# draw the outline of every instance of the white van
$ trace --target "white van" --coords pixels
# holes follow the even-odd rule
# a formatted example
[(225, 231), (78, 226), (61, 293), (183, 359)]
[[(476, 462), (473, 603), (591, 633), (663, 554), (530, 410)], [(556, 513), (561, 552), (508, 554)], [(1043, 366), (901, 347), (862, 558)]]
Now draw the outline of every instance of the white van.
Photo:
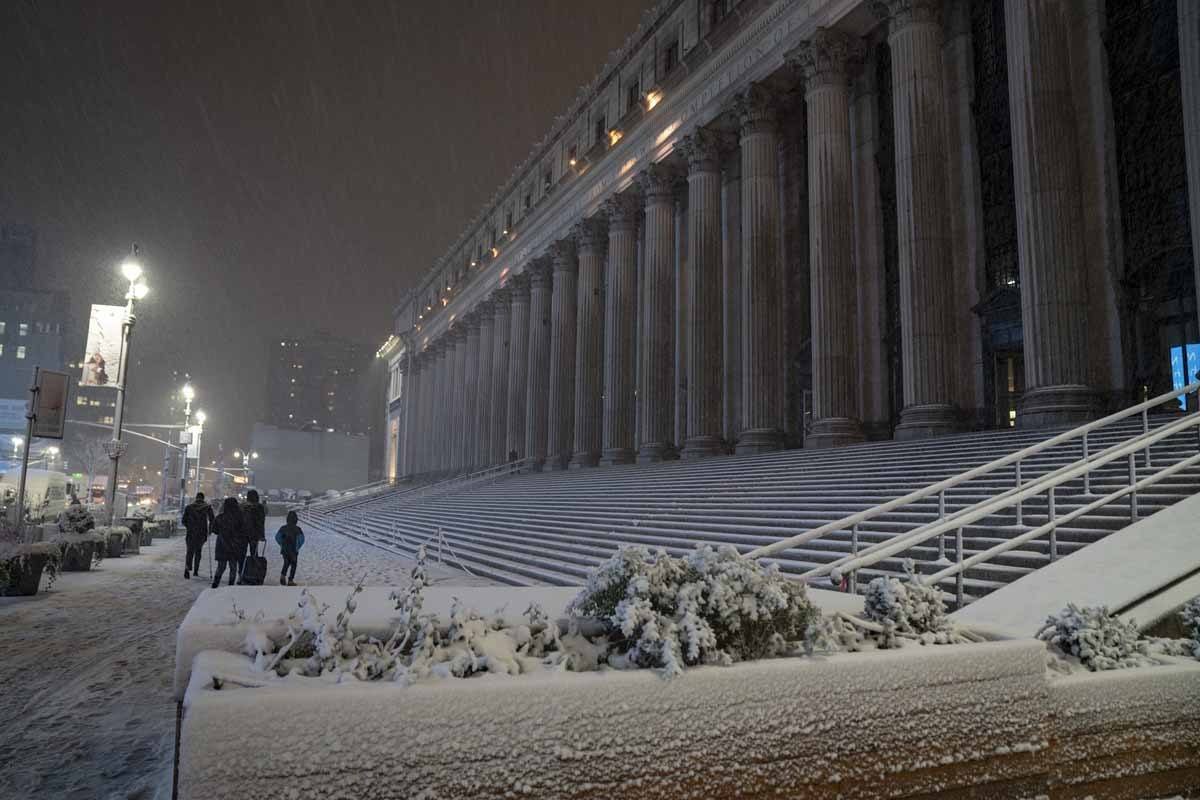
[[(26, 479), (26, 495), (27, 515), (34, 521), (44, 521), (55, 520), (70, 502), (74, 487), (73, 483), (67, 475), (61, 472), (38, 469), (28, 469)], [(0, 503), (7, 507), (15, 503), (20, 477), (20, 466), (8, 463), (0, 465)]]

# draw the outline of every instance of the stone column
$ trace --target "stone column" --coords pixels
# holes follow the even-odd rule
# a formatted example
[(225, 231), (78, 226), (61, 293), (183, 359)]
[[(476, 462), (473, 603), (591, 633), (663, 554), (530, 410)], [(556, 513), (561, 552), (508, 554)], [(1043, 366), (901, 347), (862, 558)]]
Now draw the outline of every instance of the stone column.
[(508, 382), (510, 365), (509, 358), (509, 343), (511, 332), (511, 292), (508, 287), (503, 287), (492, 294), (494, 305), (493, 343), (490, 440), (490, 466), (500, 465), (507, 461), (507, 416)]
[(890, 413), (888, 403), (889, 365), (884, 352), (884, 238), (878, 166), (879, 138), (879, 113), (877, 73), (874, 62), (870, 62), (853, 81), (851, 115), (852, 161), (854, 174), (855, 256), (857, 283), (857, 296), (859, 409), (867, 438), (885, 438), (891, 436)]
[(723, 279), (720, 158), (723, 138), (712, 130), (700, 129), (682, 141), (680, 148), (688, 163), (688, 225), (687, 328), (687, 415), (686, 436), (682, 458), (697, 458), (721, 454), (722, 450), (722, 302)]
[(742, 241), (741, 321), (742, 325), (742, 404), (743, 426), (737, 446), (737, 454), (780, 450), (783, 441), (784, 373), (782, 315), (785, 290), (779, 252), (779, 182), (776, 110), (768, 90), (756, 83), (736, 98), (734, 106), (740, 124)]
[(1081, 213), (1081, 191), (1071, 76), (1069, 11), (1063, 4), (1046, 0), (1006, 0), (1005, 19), (1021, 291), (1026, 389), (1018, 413), (1019, 424), (1033, 426), (1061, 424), (1086, 419), (1093, 412), (1093, 393), (1088, 384), (1088, 323), (1087, 270)]
[(420, 395), (418, 399), (418, 412), (416, 422), (416, 433), (414, 445), (415, 452), (414, 459), (416, 474), (423, 474), (431, 471), (429, 453), (429, 442), (432, 426), (430, 410), (430, 401), (435, 380), (435, 361), (432, 349), (428, 347), (419, 354), (421, 365)]
[(939, 18), (940, 0), (883, 0), (875, 6), (888, 14), (893, 93), (897, 197), (898, 254), (904, 395), (904, 406), (895, 438), (908, 439), (951, 433), (957, 426), (957, 410), (952, 402), (953, 337), (952, 304), (953, 272), (951, 268), (947, 192), (944, 80), (941, 24)]
[(740, 152), (736, 151), (726, 158), (723, 174), (722, 199), (722, 211), (723, 327), (723, 435), (728, 444), (736, 443), (742, 428), (741, 399), (742, 383), (741, 357), (742, 353), (741, 322), (741, 190)]
[(577, 282), (578, 267), (575, 242), (572, 237), (556, 242), (552, 249), (554, 273), (550, 338), (549, 367), (548, 468), (554, 470), (566, 469), (572, 454), (576, 371)]
[(475, 404), (472, 410), (475, 416), (471, 428), (470, 463), (475, 470), (485, 468), (490, 464), (492, 383), (492, 369), (494, 342), (494, 306), (490, 299), (482, 302), (475, 308), (479, 333)]
[(674, 457), (673, 429), (674, 415), (674, 294), (675, 290), (674, 201), (678, 176), (670, 166), (654, 163), (637, 177), (645, 198), (646, 241), (641, 292), (641, 308), (644, 315), (639, 379), (638, 410), (639, 436), (638, 463), (659, 461)]
[(641, 215), (641, 198), (636, 195), (626, 194), (613, 196), (604, 205), (609, 222), (607, 275), (605, 296), (604, 351), (603, 446), (601, 463), (609, 465), (632, 463), (634, 435), (636, 352), (635, 336), (638, 332), (637, 297), (639, 219)]
[(570, 465), (573, 469), (598, 465), (602, 447), (604, 320), (603, 278), (608, 232), (602, 219), (590, 218), (578, 223), (573, 230), (578, 252), (577, 314), (573, 430), (573, 454)]
[(529, 351), (530, 276), (523, 273), (511, 277), (508, 283), (512, 293), (510, 319), (509, 358), (506, 436), (504, 461), (508, 461), (511, 454), (515, 451), (517, 460), (525, 457), (525, 426), (527, 410)]
[(426, 428), (426, 444), (428, 471), (436, 473), (441, 471), (445, 440), (444, 425), (446, 416), (444, 402), (446, 378), (446, 341), (442, 338), (430, 344), (430, 354), (432, 366), (432, 378), (428, 400), (429, 416), (429, 424)]
[(460, 470), (464, 472), (472, 472), (475, 461), (474, 447), (475, 443), (475, 424), (477, 420), (477, 404), (480, 339), (480, 321), (478, 311), (474, 309), (463, 316), (463, 323), (466, 333), (465, 352), (461, 382), (462, 392), (462, 399), (459, 411), (460, 426), (462, 431), (459, 442), (458, 463)]
[(791, 55), (804, 72), (806, 82), (809, 210), (813, 383), (813, 426), (805, 445), (816, 447), (838, 446), (863, 440), (858, 411), (856, 341), (853, 180), (851, 153), (848, 71), (861, 59), (863, 47), (857, 38), (839, 31), (820, 28)]
[[(1187, 174), (1190, 226), (1194, 266), (1196, 296), (1196, 308), (1200, 310), (1200, 4), (1192, 0), (1178, 0), (1178, 30), (1180, 49), (1180, 77)], [(1197, 378), (1193, 375), (1188, 375), (1189, 382)]]
[(446, 427), (448, 449), (446, 463), (447, 469), (456, 474), (462, 470), (461, 452), (465, 441), (465, 431), (461, 423), (464, 417), (466, 393), (465, 389), (467, 338), (466, 326), (456, 320), (450, 329), (449, 336), (453, 347), (448, 390), (446, 401), (448, 416)]
[(523, 453), (531, 462), (526, 466), (533, 471), (539, 471), (544, 467), (547, 457), (547, 426), (549, 385), (551, 380), (551, 292), (557, 292), (557, 286), (552, 286), (552, 271), (549, 259), (544, 258), (533, 262), (527, 270), (530, 280), (530, 290), (526, 397), (525, 438)]
[[(410, 476), (417, 473), (417, 443), (421, 424), (420, 409), (422, 370), (423, 359), (421, 354), (415, 352), (409, 360), (409, 368), (407, 384), (404, 389), (408, 395), (406, 399), (406, 410), (404, 452), (404, 468), (403, 475)], [(411, 340), (405, 345), (410, 348), (415, 348), (415, 343)]]

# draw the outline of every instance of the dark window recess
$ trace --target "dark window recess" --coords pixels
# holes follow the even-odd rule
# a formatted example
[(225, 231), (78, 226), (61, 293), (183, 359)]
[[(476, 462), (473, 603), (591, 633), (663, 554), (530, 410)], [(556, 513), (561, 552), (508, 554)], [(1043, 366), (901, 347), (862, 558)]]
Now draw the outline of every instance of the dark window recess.
[(531, 192), (527, 192), (524, 196), (523, 201), (523, 206), (525, 210), (530, 210), (532, 203), (532, 196)]
[(635, 80), (627, 87), (627, 110), (632, 110), (640, 104), (641, 97), (639, 81)]
[(606, 140), (607, 136), (607, 126), (604, 116), (600, 116), (595, 120), (594, 127), (594, 137), (596, 142), (602, 142)]
[(577, 159), (577, 145), (571, 145), (568, 151), (568, 163), (573, 166)]
[(674, 40), (665, 47), (663, 57), (663, 74), (669, 74), (679, 63), (679, 40)]
[(506, 212), (505, 223), (504, 229), (506, 232), (512, 230), (513, 220), (513, 214), (511, 210)]
[(710, 9), (710, 18), (711, 26), (715, 27), (728, 17), (731, 7), (729, 0), (713, 0)]
[(552, 184), (552, 171), (548, 168), (544, 173), (543, 180), (544, 186), (547, 190), (551, 188)]

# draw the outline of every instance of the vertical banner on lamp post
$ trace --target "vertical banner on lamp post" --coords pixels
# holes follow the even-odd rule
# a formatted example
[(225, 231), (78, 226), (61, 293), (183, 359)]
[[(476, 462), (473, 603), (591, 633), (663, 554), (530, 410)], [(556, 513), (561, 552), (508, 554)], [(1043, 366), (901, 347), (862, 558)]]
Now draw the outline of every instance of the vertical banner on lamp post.
[(122, 332), (125, 310), (124, 306), (102, 305), (92, 305), (80, 384), (82, 386), (114, 387), (119, 374), (122, 344)]
[(69, 379), (69, 374), (39, 369), (37, 373), (34, 415), (32, 433), (33, 437), (63, 439), (66, 419)]

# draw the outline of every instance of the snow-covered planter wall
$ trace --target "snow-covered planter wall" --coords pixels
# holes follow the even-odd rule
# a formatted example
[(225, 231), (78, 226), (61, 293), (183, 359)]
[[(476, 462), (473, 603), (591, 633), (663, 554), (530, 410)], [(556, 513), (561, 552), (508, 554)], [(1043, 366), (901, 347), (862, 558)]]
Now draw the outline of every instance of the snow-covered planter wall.
[(50, 543), (35, 543), (31, 544), (0, 544), (0, 595), (31, 596), (37, 594), (44, 574), (47, 578), (46, 588), (50, 587), (56, 579), (61, 563), (61, 552), (58, 545)]

